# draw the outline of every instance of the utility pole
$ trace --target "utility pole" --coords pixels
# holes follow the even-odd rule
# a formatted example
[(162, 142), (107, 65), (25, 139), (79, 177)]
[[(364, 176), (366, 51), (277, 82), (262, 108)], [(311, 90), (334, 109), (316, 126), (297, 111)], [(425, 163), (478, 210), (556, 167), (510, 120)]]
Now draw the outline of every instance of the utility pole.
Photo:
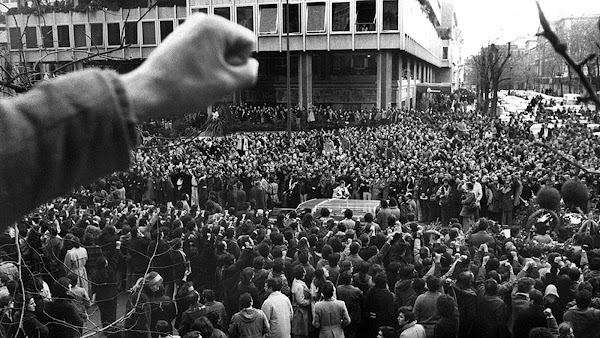
[(290, 141), (291, 139), (292, 118), (291, 113), (291, 86), (290, 51), (290, 41), (289, 43), (290, 35), (289, 37), (290, 29), (289, 15), (290, 9), (289, 4), (289, 0), (286, 0), (286, 11), (285, 15), (286, 15), (285, 19), (286, 25), (286, 46), (287, 44), (286, 53), (286, 68), (287, 74), (286, 78), (287, 82), (287, 136)]

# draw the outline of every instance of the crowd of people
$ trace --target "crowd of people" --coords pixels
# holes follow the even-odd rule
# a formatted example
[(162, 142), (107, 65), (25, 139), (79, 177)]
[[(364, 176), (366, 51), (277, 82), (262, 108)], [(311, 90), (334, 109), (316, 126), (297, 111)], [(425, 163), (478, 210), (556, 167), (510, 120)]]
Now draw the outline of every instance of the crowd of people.
[[(45, 205), (0, 236), (0, 303), (3, 307), (1, 326), (8, 337), (77, 337), (97, 330), (114, 337), (171, 337), (175, 332), (182, 337), (543, 337), (597, 337), (599, 333), (600, 243), (597, 220), (598, 176), (581, 168), (598, 168), (595, 135), (573, 115), (562, 115), (562, 125), (531, 135), (529, 123), (515, 119), (506, 124), (474, 112), (392, 110), (382, 113), (388, 123), (372, 126), (295, 132), (290, 140), (282, 133), (241, 134), (219, 138), (199, 138), (166, 144), (144, 144), (133, 153), (134, 164), (130, 171), (114, 174)], [(359, 219), (348, 209), (343, 220), (333, 219), (326, 209), (317, 215), (293, 212), (271, 219), (268, 212), (277, 207), (293, 208), (311, 198), (380, 199), (378, 211)], [(535, 198), (545, 191), (562, 192), (569, 181), (584, 187), (585, 198), (549, 207)], [(100, 310), (102, 325), (88, 324), (91, 308)], [(126, 294), (126, 315), (117, 318), (117, 303)], [(582, 223), (566, 224), (566, 215), (579, 214)], [(533, 143), (535, 139), (562, 153), (564, 158)], [(552, 118), (541, 114), (540, 122)]]

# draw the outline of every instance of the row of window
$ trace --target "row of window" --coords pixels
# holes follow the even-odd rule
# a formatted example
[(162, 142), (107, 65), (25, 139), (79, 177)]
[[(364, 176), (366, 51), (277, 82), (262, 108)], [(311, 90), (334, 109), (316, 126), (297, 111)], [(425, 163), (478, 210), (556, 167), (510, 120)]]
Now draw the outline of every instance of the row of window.
[[(54, 48), (71, 47), (80, 48), (109, 45), (107, 46), (134, 45), (157, 45), (157, 31), (158, 31), (160, 40), (164, 40), (174, 29), (174, 22), (171, 20), (158, 21), (158, 30), (156, 21), (131, 22), (119, 23), (98, 23), (66, 25), (32, 27), (25, 27), (24, 35), (20, 28), (9, 28), (9, 35), (11, 49), (20, 49), (24, 44), (25, 48)], [(139, 38), (141, 32), (141, 42)]]
[[(305, 7), (301, 4), (281, 4), (283, 13), (281, 24), (278, 12), (278, 4), (266, 4), (258, 6), (258, 31), (260, 35), (278, 34), (280, 27), (283, 33), (287, 33), (288, 29), (285, 18), (289, 10), (289, 33), (301, 33), (303, 29), (303, 17), (306, 22), (304, 31), (308, 33), (325, 33), (328, 26), (326, 2), (312, 2), (306, 3)], [(377, 26), (376, 0), (366, 0), (364, 1), (356, 1), (355, 13), (351, 21), (350, 2), (336, 2), (330, 3), (329, 21), (331, 32), (349, 32), (352, 22), (356, 26), (355, 31), (375, 31)], [(398, 0), (383, 0), (383, 14), (381, 20), (383, 30), (398, 30)], [(249, 29), (254, 31), (254, 6), (237, 6), (235, 11), (237, 23)], [(232, 21), (232, 7), (213, 7), (213, 13)], [(208, 8), (192, 8), (192, 13), (199, 12), (208, 13)], [(304, 7), (304, 16), (302, 11)]]

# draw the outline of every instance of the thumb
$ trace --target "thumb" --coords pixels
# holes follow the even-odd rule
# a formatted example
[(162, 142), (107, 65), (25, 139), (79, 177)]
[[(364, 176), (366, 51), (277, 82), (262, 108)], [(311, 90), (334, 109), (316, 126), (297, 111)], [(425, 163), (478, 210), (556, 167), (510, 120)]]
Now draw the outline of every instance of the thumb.
[[(239, 89), (251, 87), (256, 83), (258, 74), (259, 63), (256, 59), (252, 58), (247, 58), (243, 64), (237, 65), (233, 65), (229, 68), (232, 75), (235, 79), (235, 86)], [(236, 60), (234, 61), (238, 62), (241, 60)]]

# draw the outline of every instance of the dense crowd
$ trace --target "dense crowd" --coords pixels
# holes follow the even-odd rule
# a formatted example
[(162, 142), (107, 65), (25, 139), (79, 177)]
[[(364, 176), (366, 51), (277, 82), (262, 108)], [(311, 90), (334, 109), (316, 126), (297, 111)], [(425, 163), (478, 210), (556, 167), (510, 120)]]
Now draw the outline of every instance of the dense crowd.
[[(134, 165), (129, 172), (117, 173), (41, 207), (0, 237), (0, 299), (3, 334), (9, 337), (77, 337), (97, 329), (116, 337), (170, 337), (176, 331), (186, 337), (436, 337), (598, 337), (600, 312), (600, 238), (597, 220), (598, 177), (581, 168), (598, 169), (595, 135), (573, 114), (560, 115), (562, 125), (551, 129), (546, 123), (538, 135), (530, 133), (531, 123), (515, 119), (507, 123), (473, 112), (389, 110), (375, 112), (389, 123), (368, 127), (350, 127), (330, 131), (307, 130), (294, 133), (289, 141), (283, 133), (240, 134), (221, 138), (200, 138), (160, 145), (146, 144), (133, 153)], [(280, 206), (292, 208), (311, 198), (380, 199), (378, 211), (358, 219), (348, 209), (343, 220), (333, 219), (325, 209), (319, 215), (291, 213), (270, 220), (268, 211)], [(583, 190), (584, 198), (565, 198), (563, 204), (550, 205), (535, 196), (553, 196), (572, 184)], [(128, 294), (125, 318), (117, 318), (117, 301), (121, 292)], [(98, 306), (103, 326), (86, 325), (91, 308)], [(533, 143), (535, 139), (563, 153), (567, 160)], [(542, 114), (537, 118), (544, 123), (556, 117)]]

